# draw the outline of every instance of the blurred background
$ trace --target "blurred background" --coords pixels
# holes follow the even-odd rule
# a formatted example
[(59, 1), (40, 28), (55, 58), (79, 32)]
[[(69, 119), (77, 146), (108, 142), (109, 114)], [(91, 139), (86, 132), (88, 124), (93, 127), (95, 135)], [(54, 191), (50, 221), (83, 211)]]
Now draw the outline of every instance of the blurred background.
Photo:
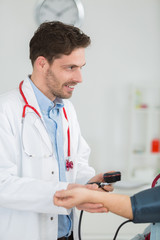
[[(116, 191), (128, 194), (132, 194), (140, 190), (142, 186), (146, 188), (146, 184), (150, 184), (153, 178), (160, 171), (160, 158), (159, 154), (160, 150), (160, 0), (81, 0), (84, 10), (84, 18), (81, 27), (82, 30), (91, 37), (92, 43), (90, 47), (86, 50), (86, 65), (83, 70), (83, 83), (77, 87), (71, 100), (75, 106), (81, 128), (82, 134), (90, 146), (91, 150), (90, 164), (95, 168), (97, 173), (113, 170), (117, 170), (122, 172), (122, 184), (116, 187)], [(19, 82), (32, 72), (32, 69), (29, 58), (29, 42), (34, 32), (37, 28), (39, 24), (35, 18), (37, 4), (41, 1), (33, 0), (0, 0), (0, 75), (0, 94), (18, 86)], [(87, 213), (84, 217), (84, 222), (89, 224), (83, 226), (84, 235), (84, 239), (94, 239), (98, 240), (103, 239), (110, 239), (118, 224), (122, 219), (109, 214), (106, 216), (97, 214), (92, 217)], [(130, 239), (131, 235), (137, 231), (140, 231), (143, 226), (136, 226), (136, 231), (133, 227), (125, 227), (121, 239)], [(111, 224), (113, 218), (115, 225)], [(99, 221), (100, 226), (92, 227), (97, 225)]]

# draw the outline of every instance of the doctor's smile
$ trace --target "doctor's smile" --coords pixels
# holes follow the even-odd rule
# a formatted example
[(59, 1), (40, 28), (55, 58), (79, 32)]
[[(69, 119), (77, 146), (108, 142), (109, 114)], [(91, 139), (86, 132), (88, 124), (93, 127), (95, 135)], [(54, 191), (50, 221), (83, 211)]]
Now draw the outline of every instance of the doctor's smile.
[(73, 90), (74, 90), (76, 85), (71, 85), (65, 84), (65, 86), (69, 92), (70, 91), (73, 92)]

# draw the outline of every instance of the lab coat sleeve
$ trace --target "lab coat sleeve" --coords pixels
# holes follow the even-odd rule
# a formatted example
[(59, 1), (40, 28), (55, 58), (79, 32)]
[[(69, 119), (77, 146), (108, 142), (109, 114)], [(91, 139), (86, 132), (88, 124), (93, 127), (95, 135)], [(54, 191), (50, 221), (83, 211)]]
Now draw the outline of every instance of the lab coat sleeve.
[(133, 222), (136, 223), (147, 223), (160, 222), (160, 186), (159, 186), (146, 190), (140, 192), (131, 197), (131, 201), (133, 213)]
[(12, 127), (12, 119), (9, 120), (6, 114), (3, 114), (0, 106), (0, 207), (2, 207), (17, 210), (30, 211), (40, 213), (66, 214), (70, 212), (63, 208), (55, 206), (53, 203), (53, 196), (56, 190), (66, 189), (69, 183), (55, 183), (51, 181), (45, 181), (38, 179), (22, 177), (18, 176), (18, 167), (20, 160), (21, 155), (19, 146), (16, 144), (17, 140), (18, 134), (17, 135)]

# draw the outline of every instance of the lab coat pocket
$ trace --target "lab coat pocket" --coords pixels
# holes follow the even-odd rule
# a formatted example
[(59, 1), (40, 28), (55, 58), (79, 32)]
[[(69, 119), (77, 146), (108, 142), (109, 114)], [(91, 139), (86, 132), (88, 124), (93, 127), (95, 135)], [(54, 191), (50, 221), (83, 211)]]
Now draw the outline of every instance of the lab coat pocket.
[(32, 157), (49, 157), (53, 155), (53, 151), (51, 142), (48, 135), (45, 127), (42, 121), (36, 114), (32, 112), (28, 112), (25, 117), (22, 124), (22, 143), (24, 152), (27, 156)]

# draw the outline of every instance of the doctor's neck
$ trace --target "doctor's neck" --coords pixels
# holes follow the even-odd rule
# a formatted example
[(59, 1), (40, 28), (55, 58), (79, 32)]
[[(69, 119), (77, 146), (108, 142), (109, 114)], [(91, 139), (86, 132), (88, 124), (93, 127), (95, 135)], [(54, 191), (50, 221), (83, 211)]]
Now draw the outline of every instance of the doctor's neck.
[(32, 75), (29, 76), (31, 80), (38, 89), (48, 98), (52, 101), (54, 101), (56, 98), (57, 97), (52, 94), (51, 93), (48, 89), (47, 85), (44, 85), (43, 81), (41, 76), (38, 77), (33, 71)]

